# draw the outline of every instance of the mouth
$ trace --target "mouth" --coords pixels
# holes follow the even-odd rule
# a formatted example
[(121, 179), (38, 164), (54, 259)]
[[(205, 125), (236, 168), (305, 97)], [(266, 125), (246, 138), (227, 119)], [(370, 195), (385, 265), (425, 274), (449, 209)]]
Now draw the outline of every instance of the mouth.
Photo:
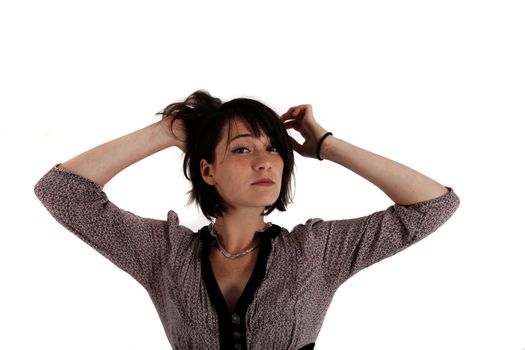
[(262, 180), (258, 181), (254, 183), (251, 184), (253, 185), (272, 185), (275, 183), (271, 180)]

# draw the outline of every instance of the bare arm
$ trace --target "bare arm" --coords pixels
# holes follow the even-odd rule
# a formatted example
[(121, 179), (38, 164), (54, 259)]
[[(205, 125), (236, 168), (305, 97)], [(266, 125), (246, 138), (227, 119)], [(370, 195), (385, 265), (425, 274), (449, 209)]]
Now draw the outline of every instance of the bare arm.
[(171, 210), (166, 221), (140, 216), (121, 208), (111, 201), (101, 187), (115, 175), (128, 166), (158, 151), (173, 145), (185, 145), (178, 143), (161, 121), (93, 148), (57, 166), (53, 166), (35, 185), (34, 190), (36, 196), (57, 222), (77, 236), (120, 268), (132, 276), (150, 292), (158, 281), (160, 266), (163, 262), (163, 258), (172, 248), (167, 232), (169, 227), (183, 229), (178, 222), (178, 216)]
[(82, 153), (67, 161), (59, 165), (58, 167), (85, 177), (92, 180), (103, 187), (108, 181), (125, 168), (155, 153), (171, 146), (176, 146), (183, 150), (183, 147), (169, 132), (166, 125), (167, 118), (141, 129), (102, 144)]
[[(379, 188), (396, 203), (402, 205), (409, 205), (433, 199), (447, 194), (449, 190), (436, 181), (402, 164), (356, 146), (336, 137), (329, 135), (321, 145), (320, 154), (322, 159), (327, 159), (343, 166), (371, 182)], [(328, 132), (314, 120), (312, 106), (307, 104), (297, 106), (292, 107), (280, 117), (286, 128), (293, 128), (301, 133), (305, 140), (302, 145), (290, 136), (290, 140), (295, 150), (303, 156), (315, 158), (319, 139)]]
[(343, 140), (332, 136), (328, 136), (321, 146), (321, 151), (322, 157), (337, 163), (345, 167), (368, 180), (378, 187), (397, 204), (408, 205), (432, 199), (443, 195), (447, 193), (448, 189), (436, 181), (417, 171), (395, 161), (358, 147)]

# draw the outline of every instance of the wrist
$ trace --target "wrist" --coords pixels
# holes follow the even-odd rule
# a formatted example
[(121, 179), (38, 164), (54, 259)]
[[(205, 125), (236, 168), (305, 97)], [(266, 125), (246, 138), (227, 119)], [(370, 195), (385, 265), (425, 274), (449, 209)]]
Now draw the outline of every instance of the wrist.
[(335, 138), (333, 135), (329, 134), (329, 135), (325, 137), (320, 146), (319, 154), (322, 160), (329, 158), (330, 149), (331, 149), (335, 140)]
[(153, 132), (154, 136), (159, 144), (163, 149), (169, 147), (176, 146), (180, 148), (179, 143), (166, 127), (166, 123), (162, 120), (151, 125)]

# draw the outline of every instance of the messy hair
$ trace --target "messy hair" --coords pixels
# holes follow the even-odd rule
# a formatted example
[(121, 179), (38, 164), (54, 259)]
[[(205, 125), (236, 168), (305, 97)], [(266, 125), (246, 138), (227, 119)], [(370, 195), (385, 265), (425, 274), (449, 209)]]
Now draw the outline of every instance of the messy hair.
[(291, 188), (291, 176), (295, 181), (293, 148), (286, 130), (277, 113), (261, 102), (250, 98), (237, 98), (223, 103), (220, 99), (212, 96), (205, 90), (200, 89), (194, 92), (183, 101), (170, 104), (156, 115), (162, 115), (162, 119), (173, 116), (172, 125), (176, 119), (182, 119), (186, 135), (185, 154), (183, 164), (184, 175), (192, 183), (192, 189), (186, 193), (190, 195), (187, 205), (196, 202), (207, 219), (220, 216), (229, 209), (228, 205), (220, 196), (215, 187), (208, 184), (203, 180), (200, 170), (200, 162), (203, 158), (210, 163), (214, 163), (216, 147), (220, 141), (221, 131), (228, 122), (228, 135), (230, 135), (231, 123), (237, 118), (244, 120), (253, 134), (258, 138), (263, 132), (268, 137), (282, 158), (284, 163), (280, 194), (276, 202), (266, 208), (262, 215), (268, 215), (276, 208), (281, 211), (286, 211), (287, 203), (292, 203)]

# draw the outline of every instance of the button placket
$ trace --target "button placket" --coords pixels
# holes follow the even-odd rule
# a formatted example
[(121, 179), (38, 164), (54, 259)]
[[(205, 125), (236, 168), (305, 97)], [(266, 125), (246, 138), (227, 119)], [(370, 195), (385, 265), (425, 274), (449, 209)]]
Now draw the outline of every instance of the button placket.
[(233, 333), (233, 337), (236, 342), (234, 345), (234, 349), (236, 350), (240, 350), (242, 349), (242, 345), (240, 344), (241, 334), (239, 331), (240, 325), (240, 317), (237, 313), (233, 313), (232, 315)]
[(234, 313), (233, 315), (232, 313), (232, 323), (236, 325), (239, 325), (240, 323), (240, 316), (238, 314)]

